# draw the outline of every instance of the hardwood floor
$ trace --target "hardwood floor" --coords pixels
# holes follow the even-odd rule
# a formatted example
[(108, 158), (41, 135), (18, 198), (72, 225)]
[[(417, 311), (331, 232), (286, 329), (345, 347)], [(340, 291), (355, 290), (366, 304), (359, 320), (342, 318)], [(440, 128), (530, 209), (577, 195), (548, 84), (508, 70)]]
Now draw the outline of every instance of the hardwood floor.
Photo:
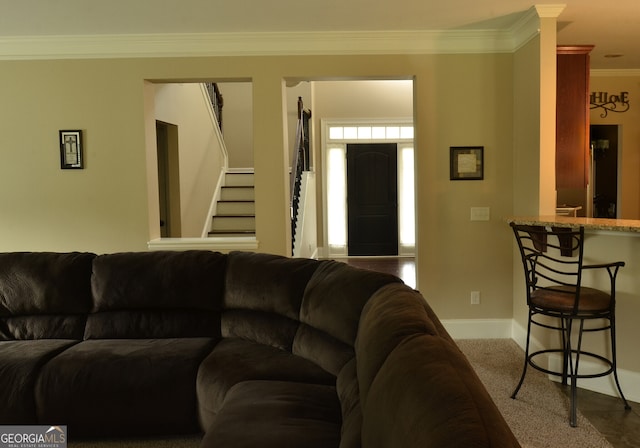
[[(583, 389), (578, 390), (578, 407), (580, 411), (606, 438), (614, 448), (640, 448), (640, 403), (629, 402), (632, 408), (631, 410), (625, 410), (619, 398), (598, 393)], [(408, 285), (415, 288), (416, 282), (415, 260), (413, 258), (395, 257), (350, 257), (336, 260), (361, 268), (388, 273), (398, 276)]]
[(415, 259), (408, 257), (350, 257), (346, 258), (336, 258), (336, 261), (340, 261), (356, 267), (367, 269), (379, 272), (390, 273), (402, 279), (409, 287), (416, 288), (416, 282)]
[[(621, 400), (619, 398), (590, 391), (583, 389), (578, 389), (578, 409), (591, 423), (609, 442), (615, 448), (640, 448), (640, 403), (629, 402), (632, 410), (625, 410)], [(568, 388), (563, 388), (568, 394)]]

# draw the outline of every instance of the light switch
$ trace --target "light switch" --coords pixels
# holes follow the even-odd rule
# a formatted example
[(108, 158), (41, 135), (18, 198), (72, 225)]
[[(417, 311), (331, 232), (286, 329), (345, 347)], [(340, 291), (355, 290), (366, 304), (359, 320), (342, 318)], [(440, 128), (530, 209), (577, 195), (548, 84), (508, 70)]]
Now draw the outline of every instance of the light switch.
[(470, 216), (471, 221), (489, 221), (490, 219), (490, 208), (488, 207), (471, 207), (471, 211)]

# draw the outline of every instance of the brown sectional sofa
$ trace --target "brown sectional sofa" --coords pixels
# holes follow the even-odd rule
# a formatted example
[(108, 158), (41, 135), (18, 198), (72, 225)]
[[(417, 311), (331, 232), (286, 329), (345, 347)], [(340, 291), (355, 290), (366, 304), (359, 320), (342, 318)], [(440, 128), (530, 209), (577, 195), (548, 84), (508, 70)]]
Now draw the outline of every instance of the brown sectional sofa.
[(0, 253), (0, 424), (67, 424), (70, 440), (81, 438), (177, 435), (203, 433), (202, 447), (372, 448), (377, 447), (518, 447), (518, 443), (472, 369), (421, 295), (393, 276), (357, 269), (338, 262), (288, 258), (265, 254), (234, 252), (229, 255), (205, 251), (104, 254), (74, 253)]

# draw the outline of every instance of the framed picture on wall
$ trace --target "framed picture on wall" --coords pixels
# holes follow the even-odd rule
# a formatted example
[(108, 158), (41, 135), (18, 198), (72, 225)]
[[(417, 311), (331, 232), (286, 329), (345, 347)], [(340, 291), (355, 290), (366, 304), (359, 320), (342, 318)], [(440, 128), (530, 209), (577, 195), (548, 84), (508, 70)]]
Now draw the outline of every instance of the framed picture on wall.
[(479, 146), (471, 146), (467, 147), (450, 147), (450, 180), (482, 180), (484, 175), (483, 151), (485, 147)]
[(82, 134), (82, 130), (59, 130), (61, 169), (83, 169), (83, 155)]

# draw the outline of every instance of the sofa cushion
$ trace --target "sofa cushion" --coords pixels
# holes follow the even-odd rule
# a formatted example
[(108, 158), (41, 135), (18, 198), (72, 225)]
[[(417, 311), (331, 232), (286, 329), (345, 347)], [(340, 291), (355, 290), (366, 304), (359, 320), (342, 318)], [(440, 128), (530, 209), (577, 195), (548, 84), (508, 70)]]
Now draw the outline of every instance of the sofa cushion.
[(341, 415), (339, 403), (334, 386), (275, 381), (247, 381), (236, 385), (228, 391), (222, 407), (205, 434), (201, 447), (250, 448), (325, 448), (338, 447), (340, 440)]
[(41, 368), (50, 359), (76, 342), (68, 340), (32, 340), (30, 341), (0, 341), (0, 425), (15, 424), (37, 424), (34, 388)]
[(101, 255), (94, 260), (92, 287), (94, 298), (92, 313), (88, 318), (85, 339), (132, 338), (218, 337), (220, 333), (219, 323), (224, 287), (226, 255), (208, 251), (191, 251), (177, 252), (161, 251), (156, 252), (124, 253)]
[(65, 422), (77, 437), (152, 435), (190, 433), (198, 432), (196, 395), (195, 386), (198, 368), (215, 343), (212, 338), (188, 338), (143, 339), (89, 340), (81, 342), (53, 358), (43, 367), (36, 384), (36, 403), (39, 422)]
[(269, 380), (331, 385), (335, 385), (335, 377), (315, 364), (290, 352), (254, 342), (241, 339), (223, 339), (216, 346), (209, 356), (203, 361), (198, 373), (197, 390), (201, 424), (203, 428), (207, 428), (212, 422), (215, 415), (220, 409), (229, 389), (238, 383), (251, 380)]
[(413, 448), (436, 447), (440, 448), (477, 447), (519, 447), (518, 443), (501, 415), (470, 365), (454, 343), (435, 335), (421, 334), (405, 339), (391, 352), (374, 379), (363, 407), (362, 445), (369, 448), (384, 447)]
[(82, 339), (87, 314), (91, 307), (91, 297), (90, 278), (94, 254), (86, 253), (0, 253), (0, 340), (27, 339)]

